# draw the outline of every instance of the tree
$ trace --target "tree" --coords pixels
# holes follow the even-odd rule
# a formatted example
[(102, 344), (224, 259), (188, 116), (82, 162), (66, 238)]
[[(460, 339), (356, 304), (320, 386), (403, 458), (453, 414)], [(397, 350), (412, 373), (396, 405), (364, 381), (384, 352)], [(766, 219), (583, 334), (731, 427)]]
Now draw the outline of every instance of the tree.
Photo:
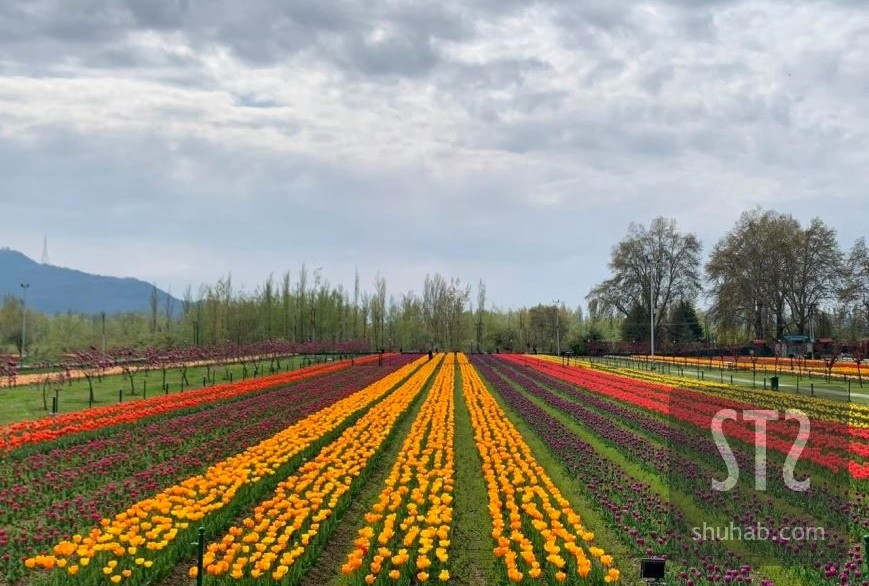
[(426, 333), (421, 299), (412, 291), (403, 294), (398, 302), (399, 306), (399, 314), (396, 329), (397, 345), (404, 350), (412, 350), (421, 351), (428, 347), (429, 339)]
[(622, 341), (629, 342), (635, 342), (650, 340), (650, 318), (646, 307), (639, 305), (634, 305), (622, 321), (620, 329)]
[(386, 283), (384, 278), (379, 273), (375, 279), (375, 294), (370, 298), (371, 310), (370, 310), (373, 328), (373, 342), (376, 349), (382, 349), (384, 346), (384, 329), (386, 317)]
[(732, 230), (715, 245), (706, 268), (711, 284), (710, 294), (713, 301), (710, 315), (724, 329), (743, 328), (757, 339), (781, 339), (786, 331), (805, 334), (811, 320), (819, 315), (818, 310), (840, 290), (841, 256), (834, 230), (815, 217), (804, 230), (792, 216), (757, 208), (743, 213)]
[(852, 356), (855, 362), (857, 368), (858, 380), (861, 387), (863, 386), (861, 367), (862, 362), (869, 356), (869, 340), (863, 340), (852, 348)]
[(151, 320), (151, 334), (155, 334), (157, 331), (157, 325), (158, 303), (159, 299), (156, 284), (153, 284), (150, 296), (149, 301)]
[(262, 295), (262, 301), (265, 306), (265, 315), (266, 331), (265, 340), (272, 340), (272, 307), (275, 296), (275, 289), (272, 275), (269, 275), (264, 287)]
[(553, 354), (555, 350), (556, 330), (556, 314), (558, 311), (558, 307), (554, 305), (544, 305), (540, 304), (528, 310), (529, 324), (533, 341), (532, 343), (534, 351), (552, 352)]
[(706, 269), (711, 284), (710, 293), (712, 300), (710, 315), (722, 329), (744, 328), (752, 332), (755, 339), (774, 337), (779, 340), (785, 328), (786, 296), (789, 270), (793, 267), (792, 254), (798, 243), (800, 230), (799, 223), (790, 216), (757, 208), (743, 213), (734, 227), (713, 247)]
[(486, 293), (486, 286), (481, 278), (478, 285), (477, 302), (477, 312), (476, 335), (476, 351), (479, 352), (482, 350), (483, 326), (483, 318), (485, 313)]
[(842, 351), (842, 345), (829, 338), (824, 338), (820, 341), (818, 350), (827, 370), (827, 380), (829, 381), (832, 374), (832, 370), (840, 356)]
[(458, 278), (453, 278), (448, 281), (438, 273), (434, 275), (427, 275), (424, 282), (422, 303), (425, 328), (431, 346), (444, 349), (457, 349), (464, 338), (464, 313), (470, 297), (470, 285), (463, 286)]
[(115, 365), (120, 367), (123, 375), (128, 379), (130, 386), (130, 395), (136, 395), (135, 382), (135, 377), (139, 370), (148, 366), (145, 356), (135, 349), (131, 348), (124, 348), (114, 351), (111, 356), (111, 359)]
[(864, 236), (854, 242), (847, 259), (844, 264), (842, 286), (839, 292), (840, 301), (858, 324), (858, 328), (862, 328), (863, 335), (869, 335), (869, 253)]
[(11, 357), (6, 358), (0, 357), (0, 383), (1, 385), (4, 381), (8, 387), (11, 388), (15, 385), (16, 378), (18, 373), (18, 366), (17, 361)]
[(353, 302), (353, 335), (354, 339), (359, 339), (359, 312), (360, 290), (360, 279), (358, 269), (354, 269), (354, 279)]
[(594, 287), (587, 297), (602, 312), (614, 310), (624, 316), (642, 311), (648, 317), (653, 310), (656, 325), (674, 300), (694, 300), (700, 290), (700, 258), (701, 244), (695, 235), (679, 233), (675, 220), (658, 217), (653, 220), (648, 229), (641, 225), (632, 223), (629, 227), (627, 236), (613, 248), (609, 265), (612, 277)]
[(366, 290), (361, 295), (359, 311), (359, 322), (361, 326), (361, 339), (367, 339), (368, 333), (368, 319), (370, 307), (370, 295)]
[(686, 344), (702, 340), (704, 336), (704, 332), (694, 307), (690, 302), (683, 300), (679, 300), (670, 310), (667, 326), (668, 338), (674, 341), (678, 344)]
[(165, 326), (164, 330), (166, 334), (167, 340), (171, 340), (170, 334), (174, 313), (174, 299), (171, 293), (171, 288), (170, 286), (164, 300), (164, 310)]
[(842, 271), (842, 255), (837, 242), (835, 230), (827, 226), (818, 218), (814, 218), (806, 229), (799, 232), (795, 239), (795, 247), (792, 254), (787, 256), (790, 261), (785, 292), (790, 312), (796, 332), (804, 333), (811, 315), (819, 305), (832, 299), (840, 286)]
[(95, 379), (101, 379), (103, 372), (113, 365), (110, 357), (103, 353), (94, 346), (88, 349), (74, 353), (73, 359), (75, 368), (78, 368), (88, 383), (89, 393), (89, 406), (93, 406), (95, 401), (93, 384)]
[(170, 351), (165, 351), (155, 348), (150, 348), (145, 351), (146, 359), (149, 365), (160, 369), (162, 374), (161, 391), (166, 391), (166, 381), (167, 371), (170, 367), (171, 361)]
[[(69, 371), (66, 367), (58, 370), (49, 370), (44, 373), (41, 378), (40, 384), (42, 391), (43, 409), (47, 412), (49, 411), (48, 400), (48, 393), (53, 391), (57, 397), (59, 393), (69, 381)], [(42, 365), (43, 369), (49, 365)]]
[(307, 283), (308, 273), (304, 262), (300, 269), (296, 292), (297, 302), (299, 309), (298, 316), (296, 340), (302, 342), (307, 340), (305, 325), (305, 313), (307, 305)]
[(190, 313), (192, 309), (193, 304), (192, 295), (192, 290), (189, 284), (185, 289), (182, 302), (182, 317), (187, 317)]
[[(23, 305), (20, 299), (12, 295), (9, 295), (4, 298), (2, 306), (0, 306), (0, 350), (5, 346), (12, 346), (16, 349), (16, 354), (21, 354), (22, 313)], [(31, 313), (28, 309), (28, 319)]]

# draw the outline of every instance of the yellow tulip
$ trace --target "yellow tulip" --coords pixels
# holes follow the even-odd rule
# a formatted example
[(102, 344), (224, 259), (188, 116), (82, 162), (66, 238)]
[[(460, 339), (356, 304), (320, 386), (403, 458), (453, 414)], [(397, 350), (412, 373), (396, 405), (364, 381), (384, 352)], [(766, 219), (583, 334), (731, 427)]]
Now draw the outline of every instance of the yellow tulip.
[[(525, 577), (516, 564), (519, 558), (529, 567), (528, 576), (535, 580), (543, 575), (543, 570), (537, 562), (537, 553), (556, 571), (554, 575), (559, 582), (565, 581), (567, 562), (561, 553), (564, 549), (579, 560), (585, 560), (585, 554), (580, 543), (591, 541), (595, 535), (582, 525), (582, 520), (552, 481), (546, 471), (536, 460), (529, 446), (498, 404), (476, 371), (468, 362), (461, 363), (462, 386), (471, 418), (476, 447), (483, 464), (483, 474), (487, 489), (492, 526), (491, 535), (495, 542), (494, 555), (502, 560), (510, 582), (521, 582)], [(538, 553), (529, 537), (523, 533), (528, 525), (537, 533), (536, 540), (543, 544)], [(503, 534), (509, 527), (509, 538)]]

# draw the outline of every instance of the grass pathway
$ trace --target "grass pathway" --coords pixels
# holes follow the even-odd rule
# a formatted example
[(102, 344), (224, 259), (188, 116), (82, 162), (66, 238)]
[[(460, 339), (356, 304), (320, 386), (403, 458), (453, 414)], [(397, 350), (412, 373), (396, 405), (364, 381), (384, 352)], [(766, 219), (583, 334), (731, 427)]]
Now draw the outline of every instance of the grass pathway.
[(453, 561), (453, 577), (456, 584), (469, 585), (496, 584), (495, 558), (493, 554), (493, 541), (489, 533), (492, 528), (492, 521), (487, 508), (488, 498), (485, 481), (482, 472), (482, 461), (476, 449), (470, 415), (462, 390), (462, 381), (459, 367), (457, 363), (455, 385), (456, 427), (455, 447), (456, 477), (454, 520), (451, 554)]
[[(58, 395), (58, 413), (69, 413), (84, 410), (89, 407), (89, 388), (86, 379), (74, 379), (68, 383), (43, 391), (41, 383), (35, 383), (8, 388), (0, 380), (0, 425), (33, 420), (48, 416), (53, 396)], [(148, 372), (142, 371), (134, 376), (135, 394), (131, 394), (129, 378), (120, 374), (105, 375), (94, 381), (94, 408), (119, 403), (119, 390), (123, 390), (121, 396), (123, 402), (166, 394), (161, 388), (163, 384), (163, 376), (160, 369), (152, 369)], [(197, 366), (189, 367), (186, 374), (189, 383), (183, 390), (193, 390), (230, 381), (238, 382), (243, 380), (243, 366), (236, 364)], [(180, 368), (167, 369), (166, 382), (169, 386), (169, 394), (183, 393), (181, 385), (182, 377)], [(302, 366), (302, 356), (281, 360), (281, 371), (296, 370)], [(266, 361), (257, 378), (270, 375)], [(248, 380), (251, 373), (248, 366)]]

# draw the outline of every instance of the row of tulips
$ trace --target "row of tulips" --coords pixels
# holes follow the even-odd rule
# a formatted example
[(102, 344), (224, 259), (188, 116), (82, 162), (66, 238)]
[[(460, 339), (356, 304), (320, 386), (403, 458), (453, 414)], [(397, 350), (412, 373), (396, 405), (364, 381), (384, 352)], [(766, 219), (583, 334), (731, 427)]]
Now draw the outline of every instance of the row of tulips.
[(463, 392), (470, 414), (476, 446), (483, 463), (483, 471), (488, 493), (488, 507), (493, 522), (491, 535), (495, 542), (494, 555), (502, 561), (505, 578), (512, 583), (598, 583), (618, 582), (620, 575), (612, 557), (600, 548), (588, 545), (594, 538), (594, 533), (584, 526), (580, 517), (560, 492), (544, 469), (537, 461), (528, 445), (500, 407), (473, 366), (463, 360), (461, 367)]
[[(751, 402), (761, 406), (780, 404), (782, 400), (782, 394), (776, 391), (738, 386), (707, 380), (699, 380), (689, 377), (642, 369), (625, 369), (630, 377), (668, 385), (704, 391), (737, 401)], [(798, 394), (788, 394), (787, 401), (816, 419), (841, 423), (847, 423), (863, 437), (869, 440), (869, 405)], [(586, 362), (586, 366), (605, 369), (611, 368), (603, 364)]]
[[(803, 411), (813, 419), (823, 423), (848, 424), (852, 432), (868, 432), (862, 436), (869, 439), (869, 405), (840, 401), (819, 397), (795, 394), (784, 394), (776, 391), (732, 385), (711, 380), (698, 380), (693, 378), (655, 371), (610, 366), (603, 362), (577, 359), (576, 366), (561, 367), (562, 371), (589, 369), (634, 381), (643, 381), (649, 383), (651, 388), (667, 394), (675, 387), (684, 390), (696, 391), (716, 399), (728, 400), (738, 404), (749, 404), (759, 408), (778, 408), (784, 402)], [(550, 369), (561, 362), (558, 358), (550, 356), (528, 356), (527, 364), (545, 365)]]
[[(16, 423), (0, 427), (0, 452), (7, 451), (26, 445), (54, 440), (68, 435), (97, 430), (109, 426), (129, 423), (173, 411), (192, 408), (216, 401), (230, 399), (244, 394), (290, 383), (312, 376), (331, 372), (348, 367), (351, 361), (340, 361), (312, 366), (302, 369), (234, 383), (228, 383), (172, 395), (161, 395), (145, 399), (53, 416), (36, 420)], [(373, 356), (361, 359), (369, 362), (377, 358)]]
[[(775, 498), (767, 496), (779, 478), (771, 477), (767, 493), (753, 491), (753, 486), (742, 485), (727, 493), (715, 491), (710, 486), (709, 478), (726, 476), (726, 472), (714, 469), (713, 463), (721, 461), (715, 444), (688, 427), (668, 426), (634, 408), (619, 405), (531, 370), (496, 369), (526, 391), (566, 414), (640, 466), (657, 475), (669, 489), (671, 501), (680, 502), (693, 500), (705, 518), (737, 519), (742, 527), (762, 526), (776, 533), (786, 527), (825, 527), (825, 535), (822, 541), (781, 540), (745, 542), (757, 555), (766, 557), (784, 567), (801, 567), (812, 576), (813, 583), (838, 583), (843, 579), (851, 581), (859, 577), (861, 554), (859, 546), (849, 551), (847, 535), (850, 524), (855, 546), (869, 525), (869, 518), (858, 519), (867, 512), (864, 504), (848, 504), (848, 479), (843, 482), (828, 482), (823, 489), (820, 476), (807, 492), (788, 491), (783, 485)], [(740, 467), (746, 469), (752, 467), (754, 454), (737, 453)], [(857, 557), (856, 563), (847, 564), (848, 555)], [(687, 529), (681, 538), (691, 539)]]
[(240, 506), (257, 499), (265, 486), (274, 486), (275, 475), (297, 465), (302, 457), (336, 434), (363, 411), (384, 397), (421, 367), (426, 359), (420, 359), (390, 374), (364, 389), (310, 415), (269, 438), (211, 466), (202, 473), (188, 478), (149, 498), (139, 501), (114, 517), (101, 519), (100, 526), (58, 543), (51, 553), (30, 557), (25, 562), (26, 567), (47, 569), (64, 568), (51, 577), (56, 581), (82, 573), (88, 578), (72, 578), (72, 582), (109, 580), (116, 583), (132, 579), (133, 583), (143, 583), (155, 570), (145, 570), (156, 564), (161, 572), (172, 566), (187, 549), (192, 537), (191, 523), (202, 523), (214, 530)]
[[(704, 429), (709, 429), (711, 422), (718, 412), (724, 409), (732, 409), (738, 412), (757, 409), (756, 404), (742, 403), (721, 397), (662, 384), (643, 381), (586, 368), (562, 367), (550, 362), (537, 360), (528, 362), (542, 371), (577, 385), (606, 395), (621, 401), (627, 401), (670, 417), (674, 417)], [(860, 445), (866, 443), (858, 438), (849, 443), (849, 426), (845, 423), (815, 420), (811, 422), (811, 432), (808, 445), (804, 448), (802, 457), (828, 469), (833, 473), (848, 470), (854, 478), (861, 479), (869, 477), (869, 462), (862, 462)], [(788, 454), (794, 444), (799, 427), (792, 422), (780, 419), (767, 424), (767, 446), (783, 454)], [(751, 422), (741, 420), (725, 426), (725, 434), (743, 442), (754, 444), (756, 430)], [(783, 412), (792, 406), (781, 397), (778, 411)], [(511, 357), (506, 359), (518, 364), (523, 363), (522, 359)]]
[[(849, 435), (855, 438), (869, 440), (869, 405), (794, 394), (788, 394), (783, 397), (781, 393), (769, 390), (730, 385), (708, 380), (702, 380), (641, 369), (614, 368), (601, 362), (585, 360), (579, 360), (578, 365), (620, 376), (666, 386), (695, 390), (734, 401), (743, 404), (751, 404), (759, 408), (779, 409), (784, 401), (793, 408), (801, 409), (814, 420), (845, 424), (849, 425)], [(539, 360), (554, 363), (561, 363), (559, 358), (547, 356), (532, 357), (529, 361)]]
[(407, 584), (414, 580), (419, 583), (451, 580), (448, 567), (455, 473), (454, 433), (455, 427), (455, 356), (450, 355), (405, 439), (395, 462), (376, 501), (364, 517), (366, 524), (362, 527), (342, 569), (350, 584)]
[[(265, 581), (272, 583), (294, 583), (299, 577), (300, 558), (316, 554), (314, 543), (327, 538), (329, 525), (346, 506), (351, 490), (383, 447), (397, 421), (419, 395), (442, 359), (426, 363), (396, 391), (369, 410), (356, 422), (304, 464), (293, 474), (279, 483), (272, 497), (257, 505), (251, 514), (208, 547), (204, 560), (206, 573), (225, 581), (256, 584)], [(196, 568), (191, 568), (190, 575), (196, 577)]]
[[(855, 378), (861, 371), (860, 365), (856, 362), (846, 361), (836, 361), (830, 369), (824, 360), (816, 359), (761, 357), (755, 358), (753, 364), (751, 357), (742, 356), (738, 362), (726, 355), (717, 357), (689, 357), (656, 355), (653, 361), (685, 366), (696, 366), (715, 368), (722, 367), (750, 371), (755, 370), (759, 372), (780, 373), (798, 373), (802, 375), (809, 373), (826, 376), (829, 371), (834, 375), (847, 375)], [(647, 355), (634, 355), (633, 359), (648, 360), (652, 357)]]
[[(639, 450), (641, 461), (663, 475), (680, 472), (678, 479), (701, 466), (716, 478), (725, 477), (727, 473), (719, 451), (712, 439), (709, 431), (641, 408), (632, 404), (618, 401), (571, 384), (533, 369), (502, 365), (498, 372), (508, 373), (513, 380), (551, 405), (570, 414), (572, 418), (579, 419), (603, 437), (619, 431), (619, 435), (607, 437), (624, 452)], [(852, 493), (853, 502), (849, 503), (848, 489), (853, 484), (845, 474), (838, 477), (831, 476), (828, 470), (801, 459), (793, 472), (796, 477), (813, 476), (824, 481), (814, 483), (807, 491), (799, 493), (801, 505), (814, 504), (815, 511), (834, 526), (843, 527), (853, 523), (857, 532), (869, 529), (869, 509), (859, 493)], [(731, 446), (741, 471), (754, 467), (755, 447), (734, 442)], [(794, 497), (794, 492), (784, 484), (780, 475), (769, 475), (766, 493), (788, 499)], [(768, 456), (768, 468), (781, 470), (785, 460), (781, 454), (772, 451)], [(689, 455), (688, 461), (670, 462), (674, 457)], [(655, 453), (649, 455), (649, 441), (653, 445)], [(864, 518), (865, 525), (859, 526), (856, 521)], [(754, 505), (767, 504), (762, 500)], [(710, 488), (707, 480), (705, 488)]]
[(640, 555), (652, 556), (667, 551), (681, 567), (677, 583), (693, 586), (728, 583), (753, 583), (752, 569), (734, 556), (725, 564), (720, 563), (715, 550), (706, 542), (680, 539), (685, 521), (678, 509), (672, 508), (666, 494), (658, 493), (649, 485), (634, 478), (517, 389), (515, 385), (493, 368), (493, 363), (475, 355), (473, 362), (509, 406), (532, 428), (572, 475), (578, 478), (589, 502), (596, 504), (599, 511), (613, 527), (618, 527), (625, 544)]
[[(648, 416), (669, 424), (684, 423), (683, 429), (692, 429), (695, 434), (709, 435), (712, 405), (716, 408), (732, 408), (738, 412), (749, 409), (772, 409), (781, 412), (790, 408), (813, 407), (794, 400), (800, 397), (792, 395), (783, 398), (780, 394), (753, 396), (753, 391), (716, 383), (705, 383), (701, 391), (679, 387), (686, 379), (639, 371), (614, 371), (585, 363), (580, 368), (556, 366), (552, 358), (544, 357), (539, 360), (530, 360), (523, 362), (511, 361), (511, 366), (518, 367), (521, 363), (532, 368), (523, 371), (530, 376), (532, 370), (545, 374), (549, 380), (568, 384), (572, 390), (588, 390), (583, 396), (595, 396), (620, 405), (635, 407)], [(826, 411), (817, 409), (808, 413), (815, 442), (835, 451), (848, 452), (854, 445), (848, 443), (851, 428), (836, 419), (824, 419), (820, 416)], [(742, 437), (743, 442), (734, 442), (735, 446), (753, 449), (755, 437), (735, 427), (728, 420), (724, 428), (726, 435)], [(777, 442), (782, 451), (771, 451), (772, 457), (782, 458), (792, 444), (797, 427), (768, 426), (768, 431), (785, 428), (783, 434), (791, 443)], [(610, 387), (592, 385), (594, 380), (615, 381)], [(706, 423), (695, 416), (698, 409), (707, 411)], [(825, 475), (830, 472), (829, 466), (821, 465)], [(681, 418), (677, 415), (686, 412), (691, 415)], [(598, 369), (602, 376), (595, 379)], [(845, 466), (840, 466), (837, 471), (842, 472)], [(807, 459), (800, 462), (806, 465)]]
[(292, 385), (206, 406), (192, 413), (171, 412), (161, 417), (104, 430), (98, 437), (83, 438), (27, 454), (10, 453), (0, 466), (0, 573), (12, 584), (23, 574), (22, 559), (37, 554), (40, 549), (128, 507), (142, 499), (203, 470), (211, 463), (232, 456), (247, 447), (272, 436), (296, 421), (358, 391), (411, 360), (408, 356), (383, 368), (350, 368), (303, 380)]
[[(847, 465), (853, 478), (863, 480), (869, 478), (869, 406), (855, 403), (846, 403), (819, 398), (773, 392), (700, 381), (639, 370), (630, 370), (628, 379), (646, 381), (661, 388), (677, 390), (667, 399), (675, 403), (691, 405), (700, 402), (737, 409), (771, 409), (783, 412), (787, 409), (797, 409), (807, 414), (811, 420), (813, 441), (820, 447), (824, 448), (823, 455), (814, 454), (822, 464), (834, 471)], [(785, 440), (778, 443), (779, 450), (787, 450), (792, 434), (784, 433)], [(708, 407), (704, 416), (688, 415), (703, 425), (705, 416), (707, 422), (712, 407)], [(699, 396), (686, 389), (698, 386), (701, 392)], [(777, 422), (769, 430), (786, 426), (785, 422)], [(750, 433), (743, 429), (742, 438), (750, 437)], [(834, 458), (836, 451), (844, 456), (840, 459)], [(809, 457), (813, 456), (811, 446), (808, 453)], [(619, 373), (613, 373), (614, 377), (624, 375)]]

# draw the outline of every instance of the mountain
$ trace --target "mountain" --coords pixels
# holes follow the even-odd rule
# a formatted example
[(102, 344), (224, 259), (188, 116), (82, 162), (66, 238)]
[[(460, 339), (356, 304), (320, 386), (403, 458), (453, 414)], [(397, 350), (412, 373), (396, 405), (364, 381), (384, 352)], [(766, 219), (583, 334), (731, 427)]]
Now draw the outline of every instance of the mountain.
[[(22, 294), (21, 283), (30, 283), (27, 293), (27, 306), (42, 312), (52, 314), (69, 312), (93, 314), (104, 312), (109, 314), (125, 312), (149, 312), (153, 285), (135, 278), (121, 278), (91, 274), (67, 268), (39, 264), (20, 252), (6, 248), (0, 248), (0, 300), (10, 294), (20, 298)], [(159, 308), (164, 308), (168, 297), (177, 309), (181, 302), (162, 290), (157, 291)]]

